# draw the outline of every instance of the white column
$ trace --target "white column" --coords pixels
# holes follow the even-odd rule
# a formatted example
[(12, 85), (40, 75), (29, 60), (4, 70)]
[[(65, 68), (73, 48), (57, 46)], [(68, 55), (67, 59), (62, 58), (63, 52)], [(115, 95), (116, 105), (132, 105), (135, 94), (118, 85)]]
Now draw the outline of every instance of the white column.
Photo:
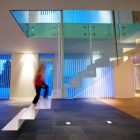
[(33, 82), (36, 70), (37, 70), (38, 64), (38, 55), (36, 54), (13, 54), (12, 57), (11, 75), (11, 78), (10, 99), (21, 99), (32, 100), (35, 95), (35, 91)]
[(133, 61), (130, 59), (129, 59), (125, 62), (124, 62), (118, 66), (114, 68), (114, 73), (115, 89), (115, 98), (133, 98), (135, 94), (134, 91), (134, 78), (133, 65)]

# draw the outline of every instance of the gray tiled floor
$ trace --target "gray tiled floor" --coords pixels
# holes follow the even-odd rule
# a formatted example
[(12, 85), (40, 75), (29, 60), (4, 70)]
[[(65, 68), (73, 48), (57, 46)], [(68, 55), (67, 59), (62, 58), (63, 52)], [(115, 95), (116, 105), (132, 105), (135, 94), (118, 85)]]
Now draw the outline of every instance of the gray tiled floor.
[[(35, 120), (33, 121), (26, 121), (18, 132), (0, 132), (0, 140), (57, 140), (140, 140), (140, 120), (134, 118), (125, 113), (118, 110), (99, 101), (91, 99), (77, 99), (73, 100), (52, 100), (52, 109), (48, 110), (40, 110)], [(4, 105), (0, 107), (0, 114), (1, 112), (0, 119), (0, 127), (2, 128), (10, 118), (11, 118), (23, 107), (8, 106)], [(107, 124), (106, 121), (108, 120), (112, 121), (112, 124)], [(71, 125), (66, 125), (66, 121), (71, 122)]]

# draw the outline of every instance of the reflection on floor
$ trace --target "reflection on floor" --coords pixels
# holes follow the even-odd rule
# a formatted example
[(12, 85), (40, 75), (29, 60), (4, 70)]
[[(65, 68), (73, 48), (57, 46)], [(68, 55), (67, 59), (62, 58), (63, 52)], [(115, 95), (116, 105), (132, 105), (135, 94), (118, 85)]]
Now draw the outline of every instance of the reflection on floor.
[(135, 96), (136, 98), (140, 98), (140, 93), (136, 93)]
[[(73, 100), (52, 100), (52, 108), (49, 110), (40, 110), (37, 115), (35, 120), (29, 120), (25, 122), (19, 131), (13, 132), (6, 132), (0, 131), (0, 139), (5, 140), (113, 140), (140, 140), (140, 120), (137, 119), (106, 104), (100, 101), (92, 99), (75, 99)], [(14, 106), (7, 106), (6, 104), (2, 105), (0, 104), (0, 128), (2, 128), (7, 122), (9, 120), (21, 109), (21, 106), (16, 107)]]
[(140, 119), (140, 94), (136, 94), (135, 97), (136, 98), (126, 99), (98, 99), (101, 101), (118, 109), (129, 114), (129, 115), (133, 115), (131, 116), (138, 118), (136, 119)]

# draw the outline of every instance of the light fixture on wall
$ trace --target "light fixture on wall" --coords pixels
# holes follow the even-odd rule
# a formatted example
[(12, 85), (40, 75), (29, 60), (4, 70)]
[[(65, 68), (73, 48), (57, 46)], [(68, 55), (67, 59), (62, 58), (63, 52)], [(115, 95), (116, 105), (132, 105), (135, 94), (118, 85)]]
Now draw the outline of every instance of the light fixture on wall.
[(23, 56), (21, 58), (22, 69), (22, 73), (23, 77), (27, 78), (28, 77), (33, 77), (35, 73), (35, 71), (33, 67), (34, 67), (35, 58), (34, 54), (23, 54)]
[(22, 63), (23, 62), (29, 63), (34, 61), (34, 56), (31, 54), (23, 54), (22, 58), (21, 59)]

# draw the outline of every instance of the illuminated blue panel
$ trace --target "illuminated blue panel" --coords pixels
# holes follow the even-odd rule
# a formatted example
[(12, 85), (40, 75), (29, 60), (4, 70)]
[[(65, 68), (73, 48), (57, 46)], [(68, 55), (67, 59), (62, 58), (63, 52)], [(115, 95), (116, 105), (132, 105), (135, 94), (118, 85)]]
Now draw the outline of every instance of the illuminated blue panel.
[(15, 10), (11, 10), (11, 13), (14, 17), (18, 23), (60, 23), (60, 11), (52, 11), (54, 10), (48, 11), (25, 11)]
[(75, 96), (80, 92), (83, 90), (80, 88), (73, 88), (69, 87), (69, 82), (70, 78), (78, 76), (77, 75), (77, 73), (81, 71), (86, 69), (86, 68), (90, 63), (90, 57), (89, 55), (81, 54), (68, 54), (64, 55), (65, 60), (64, 58), (64, 83), (66, 91), (66, 96), (67, 98), (71, 98)]
[[(64, 23), (112, 23), (112, 18), (111, 11), (93, 10), (64, 10)], [(15, 10), (11, 10), (11, 12), (14, 17), (17, 21), (19, 23), (60, 23), (61, 15), (60, 11), (52, 11), (54, 10), (48, 11), (43, 10), (41, 11), (25, 11)]]
[(29, 11), (22, 11), (16, 10), (12, 10), (11, 12), (14, 17), (18, 23), (29, 23)]
[(11, 67), (11, 56), (9, 55), (0, 55), (0, 99), (9, 99), (10, 93), (10, 81)]
[(112, 23), (112, 20), (111, 11), (107, 11), (93, 10), (64, 10), (64, 23)]
[(53, 54), (39, 54), (39, 59), (54, 59), (55, 57), (55, 55)]

